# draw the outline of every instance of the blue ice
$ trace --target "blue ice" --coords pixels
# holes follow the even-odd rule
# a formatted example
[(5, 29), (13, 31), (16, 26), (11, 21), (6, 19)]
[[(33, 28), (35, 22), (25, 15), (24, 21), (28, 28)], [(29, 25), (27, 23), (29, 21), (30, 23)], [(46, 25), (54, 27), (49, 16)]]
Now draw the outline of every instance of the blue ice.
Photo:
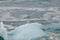
[(41, 29), (42, 25), (38, 23), (28, 23), (23, 25), (22, 25), (16, 28), (14, 31), (10, 32), (9, 36), (10, 34), (9, 38), (10, 36), (10, 40), (30, 40), (36, 38), (41, 37), (47, 34), (42, 30)]

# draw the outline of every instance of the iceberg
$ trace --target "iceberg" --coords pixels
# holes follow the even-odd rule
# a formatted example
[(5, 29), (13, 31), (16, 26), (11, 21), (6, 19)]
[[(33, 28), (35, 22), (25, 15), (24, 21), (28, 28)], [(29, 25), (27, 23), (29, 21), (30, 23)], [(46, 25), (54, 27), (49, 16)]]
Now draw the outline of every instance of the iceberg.
[(60, 24), (58, 23), (53, 23), (49, 26), (52, 30), (52, 28), (55, 29), (60, 29)]
[(3, 22), (0, 22), (0, 38), (3, 38), (1, 39), (0, 40), (5, 39), (3, 40), (8, 40), (7, 30), (4, 28)]
[(16, 28), (14, 31), (10, 32), (10, 39), (13, 40), (31, 40), (35, 38), (39, 38), (46, 35), (46, 33), (41, 29), (42, 25), (38, 23), (28, 23), (23, 25), (22, 25)]
[(58, 23), (50, 23), (52, 24), (45, 25), (44, 24), (42, 29), (46, 29), (44, 30), (49, 31), (60, 30), (60, 24)]

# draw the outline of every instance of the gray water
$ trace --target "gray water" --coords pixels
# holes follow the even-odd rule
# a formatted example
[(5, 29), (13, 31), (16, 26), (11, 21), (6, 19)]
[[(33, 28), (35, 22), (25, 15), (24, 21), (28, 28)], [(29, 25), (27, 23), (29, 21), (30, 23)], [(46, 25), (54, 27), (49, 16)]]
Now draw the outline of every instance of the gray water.
[[(23, 1), (19, 0), (15, 1), (17, 0), (12, 0), (10, 1), (4, 1), (0, 2), (0, 7), (21, 7), (25, 8), (23, 7), (30, 8), (46, 8), (47, 9), (51, 7), (57, 7), (59, 11), (60, 4), (60, 0), (21, 0)], [(18, 20), (24, 17), (20, 16), (23, 15), (27, 15), (29, 16), (24, 18), (24, 19), (27, 18), (45, 18), (42, 16), (48, 12), (55, 13), (57, 12), (51, 11), (46, 11), (48, 10), (42, 11), (38, 11), (28, 10), (16, 9), (10, 9), (12, 10), (8, 9), (6, 10), (2, 8), (1, 10), (0, 8), (1, 13), (0, 11), (0, 19), (3, 20), (14, 20), (12, 19), (16, 20), (14, 19)], [(49, 17), (51, 19), (54, 17)], [(53, 16), (55, 17), (54, 14)], [(9, 16), (6, 16), (7, 15)], [(10, 19), (10, 17), (11, 17), (11, 18)]]

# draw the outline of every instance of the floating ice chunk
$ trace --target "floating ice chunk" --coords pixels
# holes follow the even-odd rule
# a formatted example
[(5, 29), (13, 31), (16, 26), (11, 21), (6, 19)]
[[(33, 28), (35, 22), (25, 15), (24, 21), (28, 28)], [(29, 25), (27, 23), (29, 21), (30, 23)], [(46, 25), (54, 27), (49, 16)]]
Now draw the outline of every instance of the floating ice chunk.
[(8, 40), (7, 31), (4, 27), (3, 22), (0, 22), (0, 36), (4, 38), (4, 40)]
[(47, 31), (47, 29), (51, 31), (59, 29), (57, 30), (60, 30), (60, 24), (58, 23), (50, 23), (52, 24), (44, 25), (45, 26), (44, 29), (46, 29)]
[(44, 36), (46, 34), (43, 30), (42, 31), (40, 27), (43, 25), (36, 23), (27, 23), (29, 24), (25, 24), (20, 26), (14, 30), (11, 34), (11, 38), (14, 40), (29, 40), (40, 37)]

